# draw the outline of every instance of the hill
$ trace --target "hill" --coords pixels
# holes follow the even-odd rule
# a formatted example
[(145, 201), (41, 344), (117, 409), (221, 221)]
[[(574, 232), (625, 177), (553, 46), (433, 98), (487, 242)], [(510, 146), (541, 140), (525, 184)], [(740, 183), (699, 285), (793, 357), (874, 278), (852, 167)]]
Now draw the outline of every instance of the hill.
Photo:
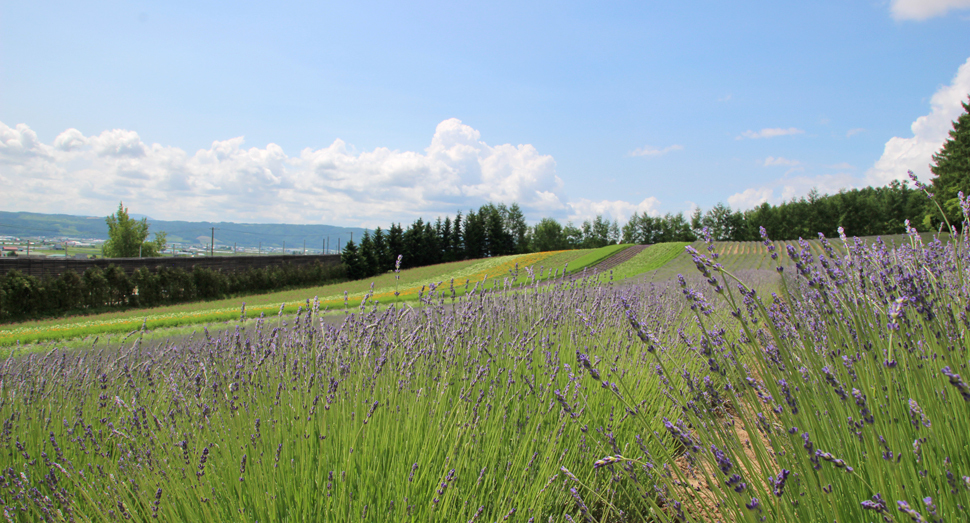
[[(339, 241), (344, 245), (353, 234), (358, 240), (366, 229), (325, 225), (261, 224), (222, 222), (201, 222), (156, 220), (148, 218), (150, 231), (166, 231), (169, 243), (190, 244), (207, 244), (215, 227), (215, 245), (231, 245), (236, 244), (240, 247), (256, 247), (261, 244), (265, 247), (281, 248), (284, 242), (290, 248), (302, 249), (305, 240), (308, 249), (320, 250), (326, 237), (330, 237), (330, 249), (335, 252)], [(0, 212), (0, 235), (6, 236), (55, 238), (60, 237), (95, 239), (107, 239), (108, 232), (105, 217), (80, 216), (23, 212)]]

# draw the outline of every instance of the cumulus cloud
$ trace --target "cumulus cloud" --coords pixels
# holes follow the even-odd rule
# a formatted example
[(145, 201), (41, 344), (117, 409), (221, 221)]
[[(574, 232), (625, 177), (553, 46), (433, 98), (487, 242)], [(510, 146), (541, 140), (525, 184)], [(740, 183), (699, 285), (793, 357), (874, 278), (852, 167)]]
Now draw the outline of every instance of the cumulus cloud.
[(758, 187), (752, 187), (728, 197), (728, 203), (733, 209), (744, 210), (752, 208), (766, 202), (776, 205), (794, 198), (799, 198), (805, 196), (814, 188), (821, 194), (833, 194), (843, 189), (850, 189), (858, 185), (856, 180), (850, 173), (837, 173), (814, 176), (796, 176), (783, 178)]
[(728, 197), (727, 201), (729, 206), (733, 209), (744, 210), (756, 207), (768, 201), (773, 195), (773, 189), (764, 187), (760, 188), (749, 188), (744, 191)]
[(339, 139), (324, 148), (308, 148), (289, 156), (278, 144), (246, 148), (242, 137), (219, 141), (192, 154), (176, 147), (145, 143), (135, 131), (116, 129), (89, 136), (70, 128), (45, 145), (25, 123), (12, 128), (0, 122), (0, 185), (9, 201), (18, 202), (19, 209), (87, 215), (113, 212), (121, 200), (135, 212), (161, 219), (216, 220), (244, 222), (325, 223), (344, 225), (373, 226), (449, 214), (490, 202), (517, 202), (531, 220), (545, 216), (586, 218), (601, 214), (622, 220), (634, 212), (651, 212), (658, 203), (653, 197), (637, 204), (620, 201), (566, 201), (553, 157), (539, 153), (532, 145), (487, 145), (476, 130), (454, 118), (439, 123), (425, 151), (400, 151), (383, 148), (358, 152)]
[(569, 203), (570, 212), (568, 219), (576, 223), (602, 215), (605, 219), (623, 222), (635, 213), (646, 214), (650, 216), (659, 216), (659, 212), (656, 208), (660, 202), (656, 197), (647, 197), (638, 204), (631, 203), (619, 200), (612, 201), (608, 200), (596, 201), (584, 199)]
[(899, 21), (904, 20), (923, 20), (938, 16), (944, 15), (951, 10), (966, 9), (970, 8), (970, 0), (893, 0), (890, 8), (893, 18)]
[(866, 173), (866, 182), (875, 185), (884, 185), (895, 179), (906, 179), (907, 170), (911, 170), (925, 181), (932, 175), (929, 166), (935, 153), (939, 151), (952, 129), (952, 124), (963, 112), (962, 102), (966, 102), (970, 91), (970, 57), (966, 62), (960, 66), (952, 82), (938, 89), (930, 100), (931, 110), (929, 114), (919, 117), (911, 126), (912, 138), (893, 137), (886, 144), (882, 156)]
[(641, 147), (629, 153), (630, 156), (660, 156), (673, 151), (683, 150), (685, 148), (681, 145), (675, 144), (664, 148), (659, 148), (648, 146)]
[(735, 139), (739, 140), (745, 138), (753, 139), (768, 138), (790, 135), (803, 134), (803, 130), (792, 127), (787, 129), (779, 128), (765, 128), (758, 131), (747, 130), (742, 133)]
[(768, 156), (764, 162), (764, 166), (768, 167), (773, 166), (787, 166), (791, 167), (800, 165), (802, 163), (800, 161), (796, 160), (787, 159), (783, 157), (774, 157)]

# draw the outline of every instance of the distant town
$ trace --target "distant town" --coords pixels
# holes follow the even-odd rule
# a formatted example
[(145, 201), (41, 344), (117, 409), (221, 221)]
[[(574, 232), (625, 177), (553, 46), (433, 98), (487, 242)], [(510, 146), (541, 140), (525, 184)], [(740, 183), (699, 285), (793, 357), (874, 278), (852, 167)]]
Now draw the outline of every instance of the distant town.
[[(28, 257), (88, 259), (100, 258), (102, 254), (101, 246), (107, 240), (96, 238), (48, 237), (42, 236), (34, 237), (0, 236), (0, 253), (5, 257)], [(246, 247), (216, 243), (214, 247), (210, 245), (168, 243), (162, 256), (189, 257), (201, 256), (254, 255), (286, 254), (295, 255), (319, 255), (324, 253), (322, 249), (314, 249), (307, 247), (292, 248), (268, 246)], [(334, 248), (328, 254), (339, 254)]]

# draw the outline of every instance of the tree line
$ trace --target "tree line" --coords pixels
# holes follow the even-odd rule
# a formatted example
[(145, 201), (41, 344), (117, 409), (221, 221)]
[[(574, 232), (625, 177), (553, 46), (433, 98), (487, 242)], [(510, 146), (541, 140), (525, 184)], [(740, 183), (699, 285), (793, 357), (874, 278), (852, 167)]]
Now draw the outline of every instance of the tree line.
[(70, 269), (58, 276), (38, 278), (13, 270), (0, 277), (0, 320), (5, 321), (54, 316), (70, 312), (90, 312), (113, 308), (141, 308), (226, 298), (231, 296), (334, 283), (346, 280), (345, 267), (339, 264), (324, 264), (318, 262), (304, 265), (287, 264), (232, 272), (226, 272), (196, 266), (190, 271), (182, 269), (162, 266), (153, 271), (142, 266), (129, 276), (121, 267), (112, 264), (103, 270), (98, 267), (90, 267), (81, 274)]
[(530, 227), (519, 205), (515, 203), (509, 205), (488, 203), (463, 215), (460, 211), (454, 216), (439, 217), (433, 222), (419, 218), (405, 228), (399, 223), (393, 223), (385, 230), (378, 226), (373, 232), (366, 230), (359, 242), (349, 241), (342, 250), (341, 257), (349, 279), (361, 279), (396, 269), (397, 257), (401, 256), (401, 269), (463, 260), (542, 251), (600, 247), (620, 241), (619, 224), (615, 220), (611, 223), (599, 216), (593, 221), (586, 220), (581, 227), (575, 227), (570, 223), (564, 227), (550, 217)]
[(520, 206), (489, 203), (464, 215), (460, 212), (431, 222), (419, 218), (407, 227), (392, 223), (386, 231), (379, 227), (372, 232), (367, 230), (359, 242), (348, 242), (341, 255), (349, 279), (365, 278), (395, 269), (397, 256), (402, 255), (401, 268), (502, 255), (559, 250), (595, 248), (618, 243), (650, 244), (699, 240), (705, 227), (716, 241), (756, 241), (761, 239), (759, 229), (763, 225), (772, 239), (783, 240), (814, 237), (820, 232), (830, 237), (836, 236), (839, 227), (844, 227), (847, 234), (857, 236), (885, 235), (903, 233), (905, 219), (921, 230), (930, 230), (934, 222), (925, 219), (929, 202), (924, 192), (895, 181), (887, 186), (845, 190), (833, 195), (821, 195), (814, 189), (806, 196), (776, 205), (766, 203), (746, 211), (737, 211), (724, 204), (718, 204), (704, 213), (698, 208), (688, 217), (681, 213), (652, 216), (646, 213), (636, 213), (621, 227), (616, 220), (610, 221), (600, 215), (577, 226), (570, 221), (564, 225), (548, 217), (531, 226), (527, 225)]

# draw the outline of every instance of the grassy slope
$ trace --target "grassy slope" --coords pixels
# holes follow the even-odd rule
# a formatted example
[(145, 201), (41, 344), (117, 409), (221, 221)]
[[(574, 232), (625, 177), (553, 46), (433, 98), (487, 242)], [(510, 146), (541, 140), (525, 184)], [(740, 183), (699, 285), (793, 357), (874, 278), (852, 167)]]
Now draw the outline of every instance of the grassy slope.
[[(542, 253), (457, 262), (401, 271), (399, 280), (391, 273), (364, 280), (317, 287), (150, 309), (138, 309), (87, 316), (28, 322), (0, 327), (0, 346), (48, 340), (67, 339), (107, 333), (128, 333), (145, 325), (150, 329), (223, 322), (239, 318), (241, 305), (245, 303), (248, 318), (278, 312), (281, 304), (286, 304), (284, 312), (291, 313), (314, 296), (319, 298), (322, 309), (341, 310), (345, 308), (344, 291), (347, 295), (346, 307), (356, 308), (373, 285), (373, 298), (383, 303), (417, 300), (430, 283), (440, 284), (442, 293), (449, 295), (453, 279), (456, 295), (461, 295), (483, 281), (492, 288), (511, 282), (519, 285), (531, 280), (526, 267), (532, 269), (537, 279), (547, 279), (561, 273), (565, 266), (572, 273), (599, 262), (629, 245), (613, 245), (598, 249)], [(614, 280), (663, 282), (680, 275), (693, 276), (697, 272), (690, 257), (683, 249), (688, 243), (665, 243), (652, 246), (612, 270)], [(720, 254), (719, 260), (729, 272), (756, 271), (766, 281), (759, 290), (772, 291), (777, 283), (774, 274), (777, 263), (771, 260), (767, 248), (760, 242), (715, 242), (715, 251)], [(774, 242), (781, 261), (788, 266), (786, 246), (790, 244), (798, 250), (802, 249), (796, 240)], [(806, 241), (814, 256), (824, 252), (818, 239)], [(905, 235), (882, 237), (887, 244), (909, 241)], [(830, 242), (838, 252), (844, 252), (839, 238)], [(702, 241), (692, 245), (703, 253), (709, 252)], [(860, 239), (868, 244), (876, 240), (874, 236)], [(931, 241), (931, 235), (924, 235), (924, 241)], [(394, 296), (395, 288), (401, 295)]]
[(321, 310), (340, 310), (358, 307), (365, 295), (382, 303), (416, 300), (426, 293), (430, 284), (437, 284), (441, 292), (450, 296), (453, 281), (455, 295), (463, 295), (477, 284), (492, 287), (501, 286), (508, 280), (520, 284), (530, 280), (525, 267), (533, 268), (538, 279), (541, 270), (543, 279), (553, 276), (553, 270), (561, 274), (566, 263), (573, 267), (600, 259), (605, 249), (550, 252), (463, 261), (404, 270), (397, 274), (389, 273), (368, 279), (310, 288), (146, 309), (136, 309), (85, 316), (26, 322), (0, 327), (0, 346), (13, 344), (75, 338), (112, 333), (128, 333), (143, 326), (147, 329), (167, 328), (213, 322), (223, 322), (239, 318), (244, 302), (247, 317), (276, 314), (284, 303), (284, 313), (292, 313), (315, 297), (319, 299)]

